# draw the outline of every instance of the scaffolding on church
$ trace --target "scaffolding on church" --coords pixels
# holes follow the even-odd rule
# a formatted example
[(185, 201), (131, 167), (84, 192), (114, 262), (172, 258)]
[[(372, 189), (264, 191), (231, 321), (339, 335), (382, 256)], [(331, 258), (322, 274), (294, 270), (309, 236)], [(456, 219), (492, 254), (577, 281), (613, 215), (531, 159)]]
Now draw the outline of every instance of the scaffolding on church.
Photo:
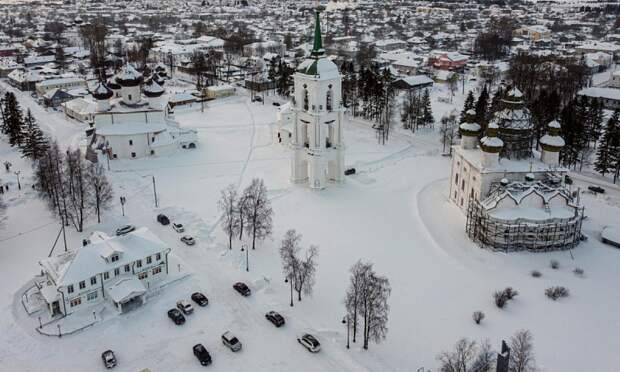
[(496, 251), (510, 252), (519, 251), (544, 252), (570, 249), (578, 245), (581, 239), (581, 230), (584, 213), (584, 207), (576, 208), (574, 217), (568, 218), (553, 218), (543, 221), (532, 220), (521, 218), (510, 220), (495, 218), (486, 213), (481, 203), (475, 200), (470, 200), (467, 212), (466, 232), (469, 237), (483, 248), (490, 249)]

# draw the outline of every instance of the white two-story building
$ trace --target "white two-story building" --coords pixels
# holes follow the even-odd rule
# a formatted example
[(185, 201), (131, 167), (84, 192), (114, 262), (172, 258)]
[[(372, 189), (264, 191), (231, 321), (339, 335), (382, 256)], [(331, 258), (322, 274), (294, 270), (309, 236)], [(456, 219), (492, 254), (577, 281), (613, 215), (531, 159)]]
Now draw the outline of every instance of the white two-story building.
[(63, 314), (67, 315), (107, 300), (121, 313), (126, 312), (144, 303), (146, 294), (153, 285), (168, 276), (168, 256), (170, 249), (166, 244), (146, 228), (140, 228), (126, 235), (111, 237), (102, 232), (94, 232), (89, 239), (89, 244), (40, 261), (45, 280), (38, 282), (37, 286), (52, 316)]

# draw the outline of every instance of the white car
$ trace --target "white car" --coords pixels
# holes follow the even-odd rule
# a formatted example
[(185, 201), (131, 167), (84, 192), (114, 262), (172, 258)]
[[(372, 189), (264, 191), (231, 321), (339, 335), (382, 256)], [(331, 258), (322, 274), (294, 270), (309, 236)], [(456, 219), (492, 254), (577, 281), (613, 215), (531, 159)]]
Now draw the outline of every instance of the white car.
[(242, 348), (242, 344), (230, 331), (226, 331), (221, 337), (223, 344), (229, 348), (234, 352), (240, 351)]
[(321, 346), (318, 340), (313, 336), (309, 334), (305, 334), (298, 338), (297, 337), (298, 342), (308, 350), (313, 353), (320, 351), (321, 347)]
[(195, 240), (193, 237), (189, 236), (186, 235), (186, 236), (181, 237), (180, 240), (187, 245), (194, 245), (196, 241)]
[(184, 228), (185, 227), (181, 224), (173, 223), (172, 226), (174, 230), (178, 233), (181, 233), (185, 231)]
[(177, 302), (177, 308), (183, 312), (186, 315), (193, 313), (194, 310), (193, 307), (189, 301), (185, 300), (181, 300)]

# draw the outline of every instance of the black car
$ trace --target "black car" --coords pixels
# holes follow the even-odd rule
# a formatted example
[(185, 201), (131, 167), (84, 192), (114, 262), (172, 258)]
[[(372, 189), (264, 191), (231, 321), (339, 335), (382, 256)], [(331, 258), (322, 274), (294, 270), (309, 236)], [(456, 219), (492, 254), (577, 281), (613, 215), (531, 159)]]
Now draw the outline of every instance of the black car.
[(265, 316), (267, 320), (268, 320), (277, 327), (280, 327), (285, 324), (285, 321), (283, 317), (278, 313), (274, 311), (269, 311)]
[(179, 309), (173, 308), (175, 309), (170, 309), (168, 312), (168, 317), (177, 325), (181, 325), (185, 323), (185, 318), (181, 311)]
[(121, 227), (116, 230), (116, 235), (118, 236), (122, 236), (127, 234), (135, 230), (136, 229), (135, 226), (131, 225), (126, 225)]
[(202, 307), (207, 306), (209, 302), (207, 297), (203, 294), (199, 292), (196, 292), (191, 295), (191, 299), (200, 306)]
[(233, 287), (236, 291), (242, 295), (247, 297), (248, 296), (251, 294), (251, 291), (246, 284), (241, 282), (238, 282), (234, 284)]
[(157, 220), (160, 224), (164, 225), (168, 225), (170, 224), (170, 220), (169, 219), (166, 215), (162, 214), (160, 214), (157, 216)]
[(593, 186), (588, 186), (588, 189), (593, 192), (596, 193), (605, 193), (605, 189), (601, 187), (592, 185)]
[(193, 346), (193, 352), (196, 357), (199, 361), (201, 365), (206, 366), (210, 364), (211, 364), (212, 360), (210, 355), (206, 348), (201, 344), (197, 344)]
[(107, 350), (102, 353), (101, 357), (104, 364), (107, 369), (112, 368), (116, 366), (117, 365), (117, 361), (113, 351), (111, 350)]
[(272, 102), (273, 106), (279, 107), (282, 105), (278, 102), (273, 102), (273, 104)]

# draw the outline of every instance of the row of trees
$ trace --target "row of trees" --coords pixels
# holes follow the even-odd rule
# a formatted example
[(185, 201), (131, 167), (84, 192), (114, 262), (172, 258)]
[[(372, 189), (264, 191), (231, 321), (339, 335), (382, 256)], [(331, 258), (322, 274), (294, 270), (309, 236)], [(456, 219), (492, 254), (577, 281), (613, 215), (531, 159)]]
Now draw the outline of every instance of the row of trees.
[[(439, 369), (440, 372), (496, 372), (496, 353), (493, 351), (489, 341), (485, 340), (479, 343), (473, 340), (463, 338), (456, 343), (453, 350), (442, 352), (437, 358), (440, 364)], [(534, 353), (533, 336), (529, 330), (519, 330), (511, 337), (510, 344), (510, 356), (508, 360), (508, 372), (532, 372), (536, 371), (536, 366)]]
[(36, 182), (36, 187), (42, 197), (47, 201), (51, 212), (57, 215), (65, 226), (72, 224), (78, 232), (83, 231), (84, 224), (91, 216), (96, 215), (98, 224), (101, 222), (101, 212), (109, 207), (113, 196), (113, 190), (105, 170), (101, 164), (89, 162), (85, 160), (79, 148), (74, 150), (69, 149), (63, 153), (56, 142), (52, 142), (43, 156), (35, 162), (35, 169), (34, 174)]
[(25, 118), (14, 93), (8, 91), (0, 101), (0, 112), (2, 116), (1, 130), (3, 134), (7, 136), (11, 146), (18, 146), (21, 152), (23, 157), (28, 157), (34, 160), (41, 158), (49, 147), (47, 139), (39, 127), (35, 119), (28, 108)]
[(425, 127), (434, 125), (434, 119), (432, 111), (430, 96), (428, 89), (425, 89), (423, 94), (421, 96), (418, 91), (410, 90), (408, 91), (402, 104), (401, 115), (401, 121), (403, 125), (403, 128), (408, 129), (414, 132), (421, 126)]
[(620, 111), (617, 109), (609, 119), (603, 135), (598, 147), (595, 164), (595, 170), (604, 176), (609, 173), (613, 173), (613, 182), (616, 183), (620, 175)]
[(251, 236), (252, 242), (252, 249), (255, 249), (257, 240), (262, 240), (271, 235), (273, 211), (267, 195), (267, 190), (262, 179), (255, 178), (239, 196), (236, 186), (232, 184), (222, 190), (220, 199), (217, 206), (222, 213), (222, 223), (221, 225), (229, 240), (229, 249), (232, 249), (232, 245), (233, 237), (238, 237), (239, 241), (243, 238), (244, 230)]
[(298, 233), (295, 229), (291, 229), (286, 232), (281, 244), (279, 252), (281, 258), (283, 273), (290, 284), (291, 292), (290, 306), (293, 306), (293, 290), (295, 290), (298, 296), (298, 301), (302, 301), (302, 293), (309, 295), (312, 293), (315, 282), (316, 273), (318, 264), (317, 260), (318, 256), (318, 247), (314, 245), (310, 245), (307, 249), (303, 249), (301, 242), (302, 235)]

